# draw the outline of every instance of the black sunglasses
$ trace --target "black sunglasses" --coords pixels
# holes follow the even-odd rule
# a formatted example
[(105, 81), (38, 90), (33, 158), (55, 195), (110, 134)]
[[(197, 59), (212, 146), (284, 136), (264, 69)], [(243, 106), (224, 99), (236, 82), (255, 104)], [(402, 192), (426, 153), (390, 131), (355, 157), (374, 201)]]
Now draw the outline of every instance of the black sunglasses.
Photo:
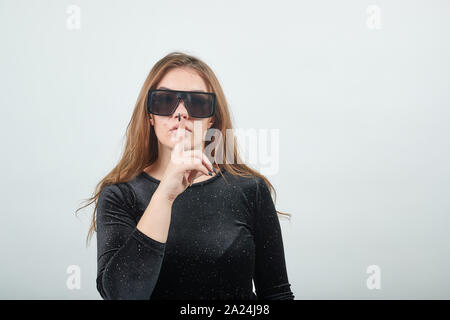
[(146, 104), (147, 112), (157, 115), (168, 116), (174, 113), (181, 99), (183, 99), (186, 108), (188, 112), (189, 116), (196, 118), (207, 118), (214, 115), (216, 108), (216, 96), (214, 93), (193, 91), (181, 91), (165, 89), (152, 89), (148, 91)]

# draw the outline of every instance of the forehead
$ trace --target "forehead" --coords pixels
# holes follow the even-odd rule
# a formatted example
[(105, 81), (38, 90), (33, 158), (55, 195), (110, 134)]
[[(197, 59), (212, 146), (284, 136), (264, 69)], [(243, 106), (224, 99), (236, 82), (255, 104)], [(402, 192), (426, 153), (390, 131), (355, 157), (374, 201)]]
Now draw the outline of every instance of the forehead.
[(203, 80), (196, 71), (191, 69), (185, 68), (176, 68), (168, 71), (163, 77), (159, 83), (156, 88), (164, 87), (170, 89), (174, 90), (189, 91), (203, 91), (207, 92), (207, 86)]

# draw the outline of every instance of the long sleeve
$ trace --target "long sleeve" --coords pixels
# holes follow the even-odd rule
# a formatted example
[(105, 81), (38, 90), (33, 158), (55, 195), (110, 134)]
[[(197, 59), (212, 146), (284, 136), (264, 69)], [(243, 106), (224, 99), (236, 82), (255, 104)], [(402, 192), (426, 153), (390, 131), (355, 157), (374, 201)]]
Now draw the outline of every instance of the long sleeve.
[(257, 182), (255, 222), (255, 239), (256, 251), (254, 281), (256, 292), (258, 299), (277, 300), (293, 300), (294, 296), (290, 289), (287, 273), (285, 259), (281, 229), (275, 206), (268, 188), (263, 179), (258, 178)]
[(97, 262), (98, 266), (97, 277), (97, 289), (103, 299), (149, 299), (158, 279), (166, 245), (149, 237), (136, 228), (137, 223), (134, 215), (133, 198), (126, 183), (118, 183), (103, 188), (98, 199), (97, 210)]

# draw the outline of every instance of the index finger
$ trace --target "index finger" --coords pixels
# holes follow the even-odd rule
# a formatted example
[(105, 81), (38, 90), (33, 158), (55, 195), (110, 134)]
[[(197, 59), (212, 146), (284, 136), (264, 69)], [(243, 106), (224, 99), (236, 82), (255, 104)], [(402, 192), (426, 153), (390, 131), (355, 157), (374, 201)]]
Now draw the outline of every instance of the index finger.
[(177, 129), (175, 137), (175, 142), (174, 151), (177, 155), (185, 150), (185, 125), (184, 121), (182, 122), (180, 122), (179, 126)]
[(179, 124), (178, 128), (177, 129), (176, 136), (178, 142), (180, 138), (180, 137), (184, 137), (185, 135), (185, 122), (183, 121), (182, 120)]

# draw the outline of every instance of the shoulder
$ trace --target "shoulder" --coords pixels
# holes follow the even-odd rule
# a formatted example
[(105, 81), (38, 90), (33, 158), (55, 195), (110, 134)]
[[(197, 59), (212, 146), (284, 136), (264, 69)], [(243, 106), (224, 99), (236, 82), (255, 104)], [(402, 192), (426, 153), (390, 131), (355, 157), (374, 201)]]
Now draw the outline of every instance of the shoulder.
[(262, 194), (267, 194), (267, 192), (270, 194), (268, 187), (263, 178), (255, 175), (243, 176), (233, 175), (227, 171), (225, 177), (229, 182), (230, 187), (236, 189), (243, 194), (249, 203), (253, 206), (258, 200)]
[(267, 186), (263, 178), (259, 177), (260, 176), (253, 175), (245, 176), (233, 175), (230, 173), (226, 172), (226, 178), (230, 181), (232, 185), (240, 188), (243, 190), (253, 192), (257, 192), (261, 188), (267, 188)]
[(99, 195), (98, 202), (98, 206), (105, 206), (109, 207), (115, 206), (132, 209), (135, 206), (136, 200), (134, 192), (129, 183), (125, 182), (121, 182), (104, 186)]
[(103, 188), (101, 198), (102, 201), (116, 206), (121, 205), (124, 209), (128, 209), (136, 216), (141, 215), (147, 207), (154, 192), (158, 188), (158, 183), (148, 176), (143, 173), (140, 173), (129, 181), (111, 184)]

